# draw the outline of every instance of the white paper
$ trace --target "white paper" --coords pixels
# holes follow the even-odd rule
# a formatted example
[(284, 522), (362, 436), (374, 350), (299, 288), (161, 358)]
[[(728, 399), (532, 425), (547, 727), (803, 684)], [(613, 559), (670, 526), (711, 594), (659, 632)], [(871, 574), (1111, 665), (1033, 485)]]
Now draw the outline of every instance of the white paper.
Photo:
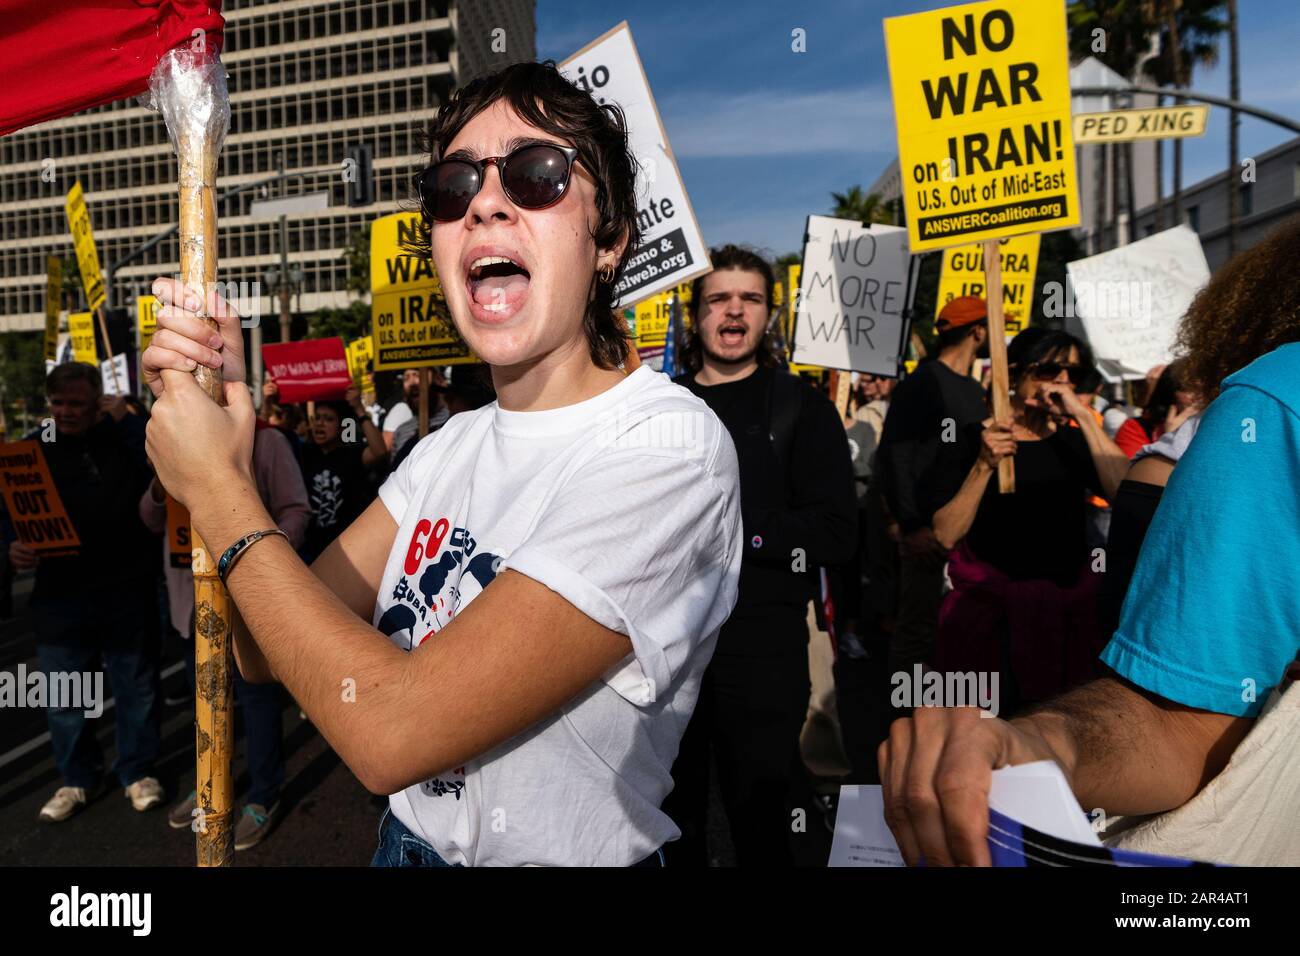
[(892, 834), (884, 820), (882, 793), (880, 785), (843, 785), (841, 789), (831, 852), (828, 865), (832, 867), (902, 867), (905, 863)]
[(575, 84), (591, 93), (598, 103), (615, 102), (623, 111), (627, 122), (630, 148), (638, 163), (637, 194), (638, 219), (642, 229), (642, 243), (633, 254), (618, 286), (616, 306), (621, 309), (711, 269), (707, 250), (628, 26), (625, 22), (560, 64), (560, 71)]
[[(1058, 765), (1052, 761), (1040, 761), (993, 770), (989, 803), (991, 808), (1043, 833), (1074, 842), (1094, 846), (1102, 845), (1069, 787)], [(831, 852), (828, 867), (888, 867), (906, 865), (884, 817), (882, 788), (878, 785), (844, 785), (841, 789)]]
[(1053, 761), (1038, 761), (1031, 763), (1006, 767), (993, 772), (989, 802), (991, 808), (1043, 833), (1063, 839), (1094, 846), (1102, 845), (1070, 788), (1059, 766)]
[(903, 338), (910, 254), (906, 228), (878, 225), (865, 227), (859, 222), (822, 216), (809, 216), (796, 309), (794, 362), (893, 377), (898, 375)]
[(1074, 296), (1074, 308), (1096, 357), (1119, 363), (1126, 367), (1125, 378), (1142, 378), (1151, 367), (1170, 362), (1177, 327), (1195, 295), (1211, 276), (1197, 233), (1184, 224), (1137, 241), (1137, 242), (1066, 264)]
[(130, 394), (129, 374), (126, 354), (120, 353), (113, 356), (111, 360), (104, 360), (100, 362), (100, 368), (103, 385), (103, 394), (110, 396), (118, 395), (125, 396)]

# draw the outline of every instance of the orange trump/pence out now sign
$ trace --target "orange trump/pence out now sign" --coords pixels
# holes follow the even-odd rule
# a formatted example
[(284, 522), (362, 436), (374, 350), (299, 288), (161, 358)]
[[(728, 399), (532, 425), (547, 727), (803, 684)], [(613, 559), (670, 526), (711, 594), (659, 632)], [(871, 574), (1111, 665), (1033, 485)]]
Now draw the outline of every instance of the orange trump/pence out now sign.
[(884, 26), (911, 253), (1078, 224), (1077, 180), (1072, 135), (1065, 5), (1047, 0), (992, 0), (885, 19)]
[(79, 549), (80, 541), (56, 489), (39, 443), (35, 440), (0, 444), (0, 488), (11, 524), (19, 541), (44, 554), (69, 553)]

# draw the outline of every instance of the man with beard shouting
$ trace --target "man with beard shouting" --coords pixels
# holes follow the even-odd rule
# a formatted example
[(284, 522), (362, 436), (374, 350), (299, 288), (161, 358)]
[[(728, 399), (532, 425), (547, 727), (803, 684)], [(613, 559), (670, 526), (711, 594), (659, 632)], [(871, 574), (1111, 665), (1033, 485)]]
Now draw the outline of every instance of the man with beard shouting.
[(740, 471), (744, 549), (737, 605), (722, 630), (673, 769), (674, 788), (662, 807), (682, 829), (682, 839), (665, 847), (670, 865), (707, 865), (705, 839), (710, 751), (717, 762), (719, 781), (739, 866), (793, 865), (793, 838), (806, 832), (813, 799), (798, 749), (810, 693), (806, 607), (817, 591), (819, 565), (843, 563), (852, 557), (856, 541), (856, 499), (851, 461), (844, 427), (832, 403), (811, 385), (786, 372), (767, 331), (773, 303), (773, 271), (764, 258), (731, 244), (711, 252), (714, 271), (695, 281), (690, 305), (693, 323), (681, 349), (686, 374), (678, 381), (704, 400), (727, 428), (736, 447)]

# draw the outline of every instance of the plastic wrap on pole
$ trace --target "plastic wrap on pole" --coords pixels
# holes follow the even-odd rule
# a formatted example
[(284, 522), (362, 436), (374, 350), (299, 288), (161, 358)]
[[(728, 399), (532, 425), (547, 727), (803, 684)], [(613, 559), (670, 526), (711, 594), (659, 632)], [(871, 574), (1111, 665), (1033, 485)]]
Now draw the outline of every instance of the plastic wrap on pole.
[[(150, 77), (147, 105), (162, 113), (178, 162), (178, 178), (180, 197), (180, 259), (182, 278), (186, 286), (201, 294), (203, 303), (200, 315), (207, 316), (208, 293), (215, 281), (217, 256), (215, 190), (218, 159), (229, 127), (230, 111), (225, 72), (217, 53), (201, 45), (199, 49), (180, 47), (164, 53)], [(215, 401), (223, 403), (220, 371), (199, 366), (194, 377)]]

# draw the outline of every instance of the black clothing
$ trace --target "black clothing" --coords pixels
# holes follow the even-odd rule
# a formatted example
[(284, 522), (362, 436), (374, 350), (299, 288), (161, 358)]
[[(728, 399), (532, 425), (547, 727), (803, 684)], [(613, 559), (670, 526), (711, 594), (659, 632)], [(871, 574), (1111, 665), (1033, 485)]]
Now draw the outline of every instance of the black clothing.
[[(1100, 482), (1083, 434), (1077, 427), (1061, 426), (1050, 437), (1037, 441), (1020, 441), (1015, 455), (1016, 493), (1000, 495), (996, 478), (991, 478), (966, 541), (974, 555), (1016, 580), (1050, 580), (1067, 589), (1075, 583), (1087, 555), (1086, 526), (1086, 492), (1100, 490)], [(979, 428), (967, 432), (967, 442), (978, 442)]]
[[(144, 450), (145, 421), (128, 413), (118, 423), (106, 415), (82, 435), (56, 434), (54, 439), (40, 444), (56, 488), (81, 543), (75, 556), (43, 557), (36, 568), (32, 605), (88, 600), (87, 593), (125, 595), (139, 590), (152, 595), (160, 560), (158, 540), (139, 518), (139, 500), (153, 478)], [(28, 438), (40, 439), (39, 431)]]
[[(707, 403), (731, 434), (739, 464), (744, 547), (737, 605), (721, 629), (714, 655), (701, 682), (700, 694), (672, 770), (674, 786), (663, 808), (682, 830), (683, 839), (664, 848), (670, 864), (706, 864), (705, 841), (710, 761), (715, 759), (732, 838), (739, 865), (787, 866), (796, 862), (790, 811), (797, 805), (814, 817), (810, 790), (798, 747), (809, 699), (807, 606), (818, 588), (818, 566), (848, 562), (856, 547), (857, 502), (848, 442), (839, 412), (821, 393), (783, 373), (761, 367), (743, 380), (712, 386), (679, 381)], [(811, 848), (810, 824), (797, 848)], [(812, 855), (824, 866), (825, 854), (820, 847)]]
[[(764, 655), (715, 652), (702, 680), (697, 705), (682, 739), (672, 771), (674, 786), (661, 807), (683, 832), (681, 838), (664, 846), (668, 866), (708, 866), (706, 834), (711, 756), (716, 762), (718, 781), (738, 866), (787, 867), (796, 864), (795, 842), (809, 835), (791, 833), (792, 810), (802, 805), (811, 831), (816, 817), (799, 750), (799, 736), (807, 714), (810, 686), (806, 623), (800, 621), (798, 636), (784, 623), (778, 629), (779, 641), (757, 640), (750, 642), (772, 649)], [(756, 638), (765, 625), (755, 620), (743, 624)]]
[(1098, 624), (1100, 633), (1109, 636), (1117, 630), (1121, 611), (1144, 539), (1164, 492), (1164, 486), (1126, 479), (1122, 481), (1114, 498), (1108, 537), (1106, 544), (1106, 569), (1098, 602)]
[[(711, 386), (698, 385), (692, 378), (678, 380), (707, 403), (729, 431), (736, 449), (740, 475), (745, 552), (740, 575), (738, 601), (731, 618), (779, 619), (803, 629), (807, 602), (817, 594), (817, 566), (840, 564), (852, 558), (856, 543), (857, 502), (848, 443), (843, 423), (833, 404), (817, 390), (803, 382), (802, 406), (794, 430), (787, 471), (782, 473), (781, 455), (771, 439), (769, 404), (775, 370), (761, 367), (743, 380)], [(718, 649), (734, 640), (752, 644), (752, 639), (724, 627)], [(791, 570), (802, 552), (804, 572)]]
[(876, 462), (887, 504), (904, 535), (930, 525), (934, 514), (956, 494), (975, 460), (970, 449), (957, 440), (963, 430), (988, 418), (983, 389), (975, 379), (958, 374), (938, 359), (924, 363), (893, 391)]
[(312, 514), (301, 552), (305, 561), (310, 563), (364, 511), (374, 497), (366, 468), (362, 461), (363, 445), (344, 443), (326, 454), (315, 442), (304, 445), (302, 456), (302, 469)]

